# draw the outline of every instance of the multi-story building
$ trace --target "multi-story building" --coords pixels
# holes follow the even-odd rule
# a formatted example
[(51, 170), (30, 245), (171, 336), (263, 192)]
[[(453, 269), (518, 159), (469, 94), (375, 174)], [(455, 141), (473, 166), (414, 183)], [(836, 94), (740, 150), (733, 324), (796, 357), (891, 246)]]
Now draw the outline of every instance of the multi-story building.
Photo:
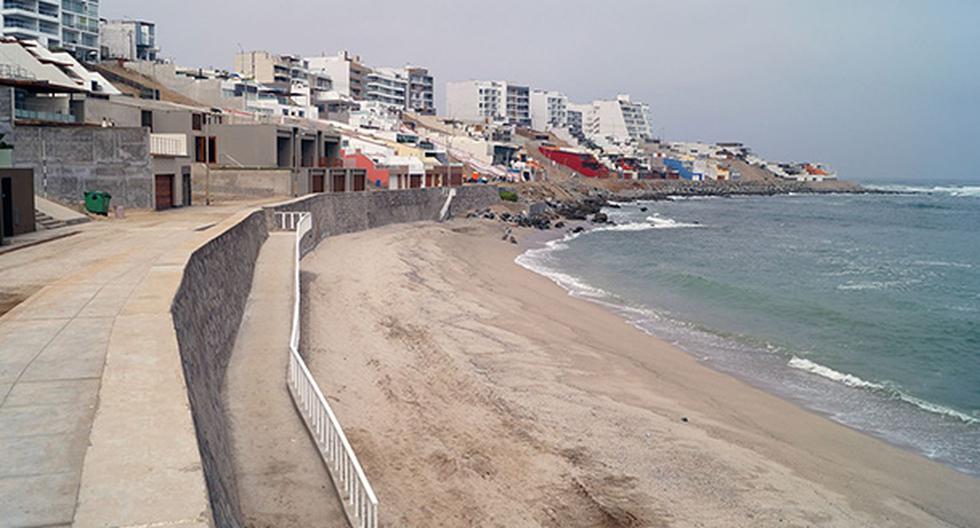
[(326, 73), (311, 70), (308, 60), (293, 55), (278, 55), (263, 51), (253, 51), (236, 54), (235, 70), (247, 79), (260, 83), (270, 92), (275, 93), (281, 104), (297, 106), (297, 110), (283, 109), (284, 115), (293, 115), (301, 117), (317, 118), (319, 111), (319, 103), (329, 100), (333, 84), (331, 78)]
[(334, 56), (309, 57), (305, 59), (311, 71), (315, 73), (321, 73), (326, 75), (333, 81), (333, 89), (342, 95), (358, 100), (364, 100), (366, 92), (366, 78), (371, 70), (360, 62), (360, 57), (351, 55), (348, 51), (343, 51)]
[(435, 115), (434, 90), (434, 80), (426, 68), (409, 66), (404, 69), (408, 82), (408, 88), (406, 100), (406, 110), (424, 115)]
[(3, 36), (9, 36), (24, 40), (36, 40), (46, 47), (55, 50), (63, 49), (70, 52), (79, 60), (90, 61), (98, 61), (100, 52), (99, 35), (99, 0), (4, 0), (0, 12)]
[(156, 61), (159, 50), (156, 44), (156, 31), (154, 23), (140, 20), (111, 20), (101, 19), (100, 25), (101, 55), (103, 59), (121, 59), (129, 61)]
[(642, 142), (652, 137), (651, 128), (648, 117), (649, 111), (649, 105), (637, 102), (633, 102), (629, 95), (620, 95), (614, 100), (600, 100), (594, 101), (588, 116), (583, 116), (585, 134), (594, 141), (599, 142), (625, 143), (630, 142)]
[(525, 86), (514, 85), (501, 81), (481, 81), (472, 80), (447, 83), (447, 113), (450, 118), (464, 121), (509, 123), (520, 126), (531, 126), (530, 101), (530, 89)]
[(387, 68), (377, 68), (369, 71), (365, 77), (364, 100), (369, 101), (376, 101), (400, 110), (407, 108), (407, 100), (408, 80), (403, 71)]
[[(553, 91), (545, 91), (533, 90), (530, 97), (531, 127), (536, 130), (545, 131), (564, 128), (568, 127), (568, 99), (564, 94)], [(580, 126), (581, 114), (578, 117)]]
[(567, 130), (571, 135), (581, 141), (585, 140), (584, 129), (584, 124), (586, 120), (591, 114), (592, 107), (588, 104), (581, 104), (567, 103)]

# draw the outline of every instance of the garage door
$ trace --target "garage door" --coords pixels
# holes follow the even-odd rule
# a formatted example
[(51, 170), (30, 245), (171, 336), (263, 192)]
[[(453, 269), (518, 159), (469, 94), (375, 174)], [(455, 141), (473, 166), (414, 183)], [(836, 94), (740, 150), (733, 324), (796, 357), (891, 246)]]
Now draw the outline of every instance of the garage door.
[(174, 175), (155, 175), (155, 182), (156, 209), (160, 210), (172, 208), (174, 204), (173, 199)]

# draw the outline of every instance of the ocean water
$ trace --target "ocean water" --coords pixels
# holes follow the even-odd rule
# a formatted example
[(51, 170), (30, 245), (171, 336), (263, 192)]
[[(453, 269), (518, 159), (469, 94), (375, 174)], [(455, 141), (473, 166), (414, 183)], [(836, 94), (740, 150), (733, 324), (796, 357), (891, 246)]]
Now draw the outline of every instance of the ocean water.
[(608, 306), (645, 331), (671, 341), (710, 366), (825, 415), (838, 422), (918, 452), (970, 474), (980, 475), (980, 187), (904, 186), (900, 195), (812, 195), (687, 199), (626, 204), (606, 211), (616, 224), (556, 240), (520, 255), (517, 263), (548, 276), (574, 294)]

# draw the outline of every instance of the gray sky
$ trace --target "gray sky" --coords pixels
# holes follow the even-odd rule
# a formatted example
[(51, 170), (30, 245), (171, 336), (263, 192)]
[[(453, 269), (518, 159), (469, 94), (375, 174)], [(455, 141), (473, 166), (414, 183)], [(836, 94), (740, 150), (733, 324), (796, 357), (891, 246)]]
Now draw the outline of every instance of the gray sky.
[(842, 177), (859, 180), (980, 180), (980, 170), (971, 158), (980, 141), (980, 2), (972, 0), (759, 0), (755, 1), (565, 0), (413, 0), (409, 1), (257, 0), (103, 0), (102, 17), (139, 17), (158, 23), (158, 41), (165, 55), (184, 65), (230, 68), (237, 48), (312, 55), (349, 49), (372, 66), (397, 66), (413, 63), (429, 67), (436, 77), (440, 105), (445, 81), (473, 78), (512, 80), (537, 88), (562, 90), (577, 102), (629, 93), (652, 106), (654, 130), (668, 139), (744, 141), (762, 155), (775, 159), (825, 161), (838, 169)]

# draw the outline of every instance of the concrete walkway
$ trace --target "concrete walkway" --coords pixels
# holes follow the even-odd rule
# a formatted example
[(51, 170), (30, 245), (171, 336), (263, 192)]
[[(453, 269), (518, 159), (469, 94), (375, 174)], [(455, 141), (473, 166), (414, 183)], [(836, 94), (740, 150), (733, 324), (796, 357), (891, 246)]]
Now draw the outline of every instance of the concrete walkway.
[[(181, 265), (160, 264), (177, 253), (177, 247), (208, 236), (197, 229), (240, 211), (241, 205), (135, 215), (125, 221), (107, 221), (77, 226), (84, 231), (75, 236), (0, 256), (0, 289), (27, 298), (0, 318), (0, 526), (55, 526), (76, 523), (76, 505), (94, 417), (99, 410), (99, 393), (103, 386), (103, 371), (112, 336), (121, 332), (130, 336), (121, 342), (128, 357), (144, 364), (152, 359), (145, 355), (149, 344), (143, 344), (130, 333), (141, 332), (124, 314), (124, 308), (138, 314), (149, 301), (161, 305), (152, 316), (168, 325), (167, 333), (174, 333), (168, 310), (173, 288), (158, 301), (149, 295), (158, 276), (165, 274), (169, 282), (179, 281)], [(114, 451), (117, 458), (150, 451), (151, 447), (138, 436), (118, 439), (133, 452)], [(181, 423), (171, 422), (171, 434), (184, 433), (192, 440), (194, 431), (186, 416)], [(129, 379), (134, 390), (154, 392), (149, 380)], [(166, 371), (181, 380), (178, 357), (173, 358), (177, 368), (167, 364)], [(180, 500), (180, 493), (162, 499)], [(144, 325), (141, 335), (151, 335)]]
[(312, 526), (341, 527), (347, 524), (339, 499), (315, 446), (294, 407), (285, 384), (293, 297), (293, 268), (295, 235), (291, 233), (271, 233), (261, 250), (256, 265), (251, 292), (228, 369), (224, 396), (231, 424), (240, 501), (246, 523), (250, 526), (301, 527)]

